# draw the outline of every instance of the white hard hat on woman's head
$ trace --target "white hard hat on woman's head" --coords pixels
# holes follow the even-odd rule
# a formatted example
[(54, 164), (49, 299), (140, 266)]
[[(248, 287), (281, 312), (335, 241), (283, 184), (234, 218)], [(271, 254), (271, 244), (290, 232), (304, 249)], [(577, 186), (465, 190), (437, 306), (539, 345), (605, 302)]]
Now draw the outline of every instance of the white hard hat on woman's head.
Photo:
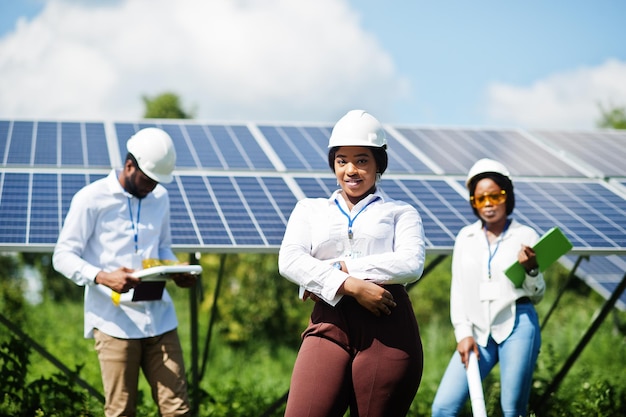
[(508, 170), (504, 165), (497, 161), (488, 158), (484, 158), (477, 161), (470, 169), (467, 176), (466, 181), (466, 186), (468, 189), (472, 178), (480, 174), (487, 173), (494, 173), (502, 175), (510, 180), (510, 174)]
[(176, 161), (176, 154), (171, 137), (164, 130), (157, 128), (152, 127), (142, 129), (133, 135), (127, 142), (127, 150), (136, 159), (139, 169), (151, 179), (160, 183), (170, 183), (173, 179), (172, 174)]
[(363, 110), (351, 110), (338, 121), (333, 128), (329, 141), (328, 148), (340, 146), (356, 146), (379, 147), (386, 148), (387, 142), (385, 133), (383, 127), (377, 119), (367, 112)]

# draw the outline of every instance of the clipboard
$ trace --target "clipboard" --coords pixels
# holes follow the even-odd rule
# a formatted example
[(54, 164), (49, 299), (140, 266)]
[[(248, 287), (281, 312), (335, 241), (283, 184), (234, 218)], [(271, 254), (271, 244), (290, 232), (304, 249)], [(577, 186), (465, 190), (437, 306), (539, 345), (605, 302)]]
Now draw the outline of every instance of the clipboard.
[(186, 273), (194, 275), (199, 275), (202, 271), (202, 267), (199, 265), (162, 265), (136, 271), (133, 274), (133, 276), (142, 280), (143, 281), (166, 281), (173, 274)]
[[(129, 300), (125, 299), (125, 301), (152, 301), (161, 299), (167, 279), (171, 278), (170, 274), (187, 273), (197, 275), (203, 271), (200, 265), (161, 265), (136, 271), (133, 274), (134, 277), (141, 279), (142, 282), (134, 289), (132, 297)], [(122, 294), (112, 291), (111, 296), (112, 301), (115, 306), (119, 306), (122, 299)]]
[[(570, 251), (574, 246), (558, 227), (553, 227), (541, 237), (537, 243), (533, 246), (536, 256), (539, 271), (543, 272), (563, 255)], [(521, 287), (526, 274), (524, 267), (517, 261), (504, 271), (507, 276), (514, 284), (517, 288)]]

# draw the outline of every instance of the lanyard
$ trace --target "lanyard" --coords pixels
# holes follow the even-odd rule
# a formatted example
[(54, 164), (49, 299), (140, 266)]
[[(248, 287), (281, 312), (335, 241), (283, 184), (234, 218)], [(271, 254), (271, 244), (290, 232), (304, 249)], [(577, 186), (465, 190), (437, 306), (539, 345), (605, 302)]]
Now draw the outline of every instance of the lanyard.
[(364, 211), (369, 205), (380, 198), (380, 197), (377, 196), (370, 201), (362, 208), (357, 213), (352, 219), (349, 214), (343, 210), (343, 209), (337, 199), (333, 200), (341, 212), (348, 220), (348, 236), (351, 241), (353, 237), (352, 226), (354, 222), (360, 213)]
[(497, 240), (497, 244), (492, 254), (491, 250), (491, 246), (487, 234), (487, 230), (486, 226), (483, 226), (484, 231), (487, 242), (489, 254), (488, 263), (488, 276), (491, 280), (491, 263), (493, 258), (498, 250), (500, 243), (504, 237), (506, 233), (511, 222), (508, 218), (505, 226), (501, 235)]
[(135, 253), (138, 253), (138, 230), (140, 219), (141, 199), (138, 200), (137, 218), (137, 222), (135, 224), (133, 217), (131, 201), (130, 197), (127, 197), (131, 224), (134, 236), (134, 243)]

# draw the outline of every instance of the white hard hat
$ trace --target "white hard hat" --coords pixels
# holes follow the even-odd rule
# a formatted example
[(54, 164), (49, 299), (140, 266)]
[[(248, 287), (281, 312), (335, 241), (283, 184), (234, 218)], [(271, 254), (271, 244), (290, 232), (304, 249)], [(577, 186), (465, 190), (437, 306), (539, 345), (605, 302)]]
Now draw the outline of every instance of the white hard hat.
[(506, 177), (510, 179), (510, 174), (508, 170), (504, 165), (497, 161), (488, 158), (484, 158), (477, 161), (470, 169), (467, 176), (466, 183), (466, 187), (469, 188), (469, 184), (472, 179), (476, 176), (483, 173), (496, 173)]
[(366, 111), (360, 110), (351, 110), (338, 121), (333, 128), (329, 141), (328, 148), (339, 146), (357, 146), (380, 147), (386, 148), (387, 142), (385, 133), (383, 128), (379, 121)]
[(127, 150), (135, 157), (138, 166), (141, 171), (151, 179), (160, 183), (170, 183), (172, 180), (172, 173), (174, 169), (176, 161), (176, 154), (171, 137), (164, 131), (158, 128), (151, 127), (142, 129), (133, 135), (127, 142)]

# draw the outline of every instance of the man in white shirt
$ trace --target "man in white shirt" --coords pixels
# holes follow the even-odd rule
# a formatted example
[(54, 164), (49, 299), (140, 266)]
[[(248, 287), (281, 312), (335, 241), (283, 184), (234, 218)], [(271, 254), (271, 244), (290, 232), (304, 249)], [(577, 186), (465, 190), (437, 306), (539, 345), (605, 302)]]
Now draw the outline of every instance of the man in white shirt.
[[(134, 271), (142, 268), (142, 261), (148, 259), (177, 260), (171, 249), (168, 191), (159, 183), (171, 183), (176, 156), (172, 140), (165, 131), (155, 128), (147, 128), (139, 131), (128, 140), (126, 161), (121, 171), (112, 170), (109, 175), (82, 188), (74, 196), (54, 251), (53, 260), (54, 268), (77, 284), (85, 287), (84, 308), (84, 337), (94, 339), (100, 364), (105, 395), (105, 416), (136, 415), (136, 410), (139, 370), (141, 368), (149, 383), (162, 416), (182, 416), (190, 413), (182, 350), (177, 332), (177, 319), (173, 304), (163, 282), (143, 282), (132, 275)], [(178, 286), (189, 287), (195, 283), (194, 275), (179, 274), (172, 277)]]

